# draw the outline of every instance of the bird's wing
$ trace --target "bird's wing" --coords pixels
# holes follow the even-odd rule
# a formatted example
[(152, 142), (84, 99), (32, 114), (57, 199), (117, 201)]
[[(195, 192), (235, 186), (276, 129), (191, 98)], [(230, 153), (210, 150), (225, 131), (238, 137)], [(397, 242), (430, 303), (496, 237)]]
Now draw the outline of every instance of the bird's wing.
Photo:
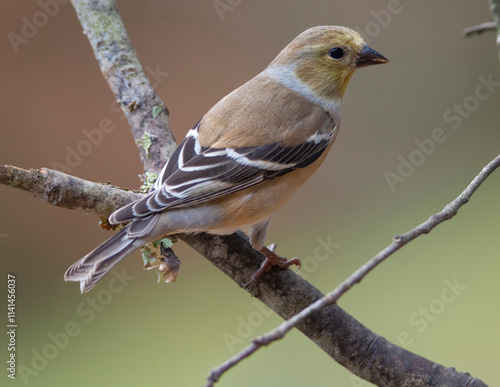
[(236, 148), (220, 148), (202, 147), (197, 140), (199, 123), (190, 130), (160, 174), (153, 191), (143, 198), (117, 210), (110, 218), (110, 223), (119, 223), (134, 219), (145, 218), (168, 209), (194, 205), (225, 196), (261, 183), (300, 168), (304, 168), (317, 160), (326, 149), (333, 138), (333, 132), (321, 132), (315, 133), (298, 145), (290, 147), (281, 146), (277, 143), (258, 146), (252, 146)]

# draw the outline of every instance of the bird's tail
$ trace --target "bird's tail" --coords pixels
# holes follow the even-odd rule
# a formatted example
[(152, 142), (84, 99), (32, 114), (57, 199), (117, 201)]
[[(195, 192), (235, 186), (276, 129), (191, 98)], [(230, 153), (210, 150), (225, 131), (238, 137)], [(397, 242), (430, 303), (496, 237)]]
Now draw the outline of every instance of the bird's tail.
[(143, 245), (137, 240), (140, 238), (132, 238), (128, 237), (128, 230), (129, 226), (127, 226), (84, 257), (72, 265), (66, 272), (64, 276), (65, 281), (80, 281), (80, 287), (81, 293), (89, 291), (118, 263), (126, 256)]

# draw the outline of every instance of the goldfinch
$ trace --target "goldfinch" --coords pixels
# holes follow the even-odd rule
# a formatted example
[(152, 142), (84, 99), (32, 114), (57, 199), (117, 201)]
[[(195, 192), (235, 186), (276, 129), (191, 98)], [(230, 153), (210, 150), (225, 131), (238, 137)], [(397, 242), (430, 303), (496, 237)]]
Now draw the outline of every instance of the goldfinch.
[(146, 196), (115, 211), (108, 220), (112, 224), (129, 223), (126, 227), (70, 267), (65, 274), (65, 281), (80, 281), (81, 293), (88, 291), (124, 257), (147, 243), (169, 235), (181, 233), (206, 232), (218, 234), (228, 234), (240, 229), (247, 229), (252, 247), (263, 253), (266, 259), (252, 280), (256, 279), (273, 265), (284, 267), (301, 263), (297, 258), (288, 260), (275, 254), (273, 247), (265, 247), (266, 234), (273, 214), (289, 200), (295, 192), (322, 164), (339, 131), (341, 101), (348, 83), (355, 70), (362, 67), (389, 62), (386, 58), (366, 45), (358, 33), (348, 28), (332, 26), (318, 26), (306, 30), (284, 48), (265, 70), (218, 102), (188, 133), (164, 167), (152, 189)]

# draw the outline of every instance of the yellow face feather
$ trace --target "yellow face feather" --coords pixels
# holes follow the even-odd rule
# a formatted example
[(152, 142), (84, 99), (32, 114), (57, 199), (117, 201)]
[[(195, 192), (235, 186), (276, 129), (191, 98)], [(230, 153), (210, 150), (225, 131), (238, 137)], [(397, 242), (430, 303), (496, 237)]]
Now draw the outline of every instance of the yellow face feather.
[(305, 31), (292, 41), (278, 56), (272, 63), (280, 65), (290, 65), (294, 66), (296, 76), (298, 80), (308, 86), (310, 90), (320, 98), (335, 99), (342, 98), (348, 83), (357, 66), (360, 53), (366, 46), (361, 36), (355, 31), (345, 27), (322, 26), (311, 28)]

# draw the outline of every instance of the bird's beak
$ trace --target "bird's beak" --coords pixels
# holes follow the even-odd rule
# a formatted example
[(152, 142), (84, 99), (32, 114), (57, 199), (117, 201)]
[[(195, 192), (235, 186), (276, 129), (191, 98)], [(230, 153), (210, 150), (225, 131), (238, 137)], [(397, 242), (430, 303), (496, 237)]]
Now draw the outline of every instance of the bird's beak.
[(356, 67), (359, 68), (378, 64), (389, 63), (390, 61), (382, 55), (376, 51), (369, 47), (365, 45), (359, 53), (358, 58), (356, 62)]

